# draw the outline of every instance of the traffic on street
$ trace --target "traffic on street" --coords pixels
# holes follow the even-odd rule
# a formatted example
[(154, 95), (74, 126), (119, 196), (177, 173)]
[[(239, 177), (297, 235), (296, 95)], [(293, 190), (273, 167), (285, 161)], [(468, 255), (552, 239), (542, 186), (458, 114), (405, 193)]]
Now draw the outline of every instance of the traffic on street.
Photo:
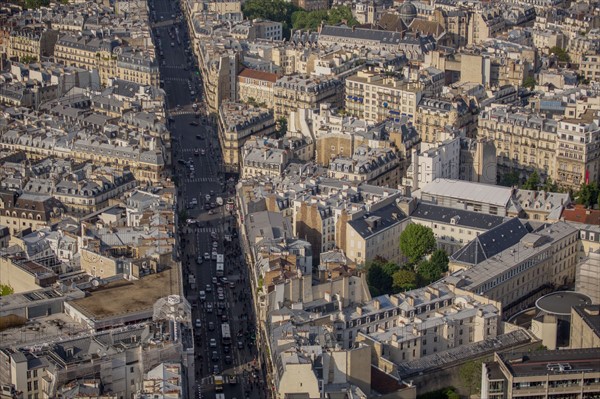
[(164, 0), (150, 0), (149, 4), (161, 74), (161, 86), (167, 94), (168, 123), (172, 140), (174, 180), (178, 188), (179, 242), (185, 293), (193, 312), (194, 365), (196, 398), (264, 398), (267, 390), (264, 386), (264, 376), (257, 361), (255, 321), (247, 269), (240, 248), (234, 214), (235, 180), (223, 173), (217, 130), (206, 113), (203, 101), (201, 78), (189, 41), (184, 17), (177, 3)]

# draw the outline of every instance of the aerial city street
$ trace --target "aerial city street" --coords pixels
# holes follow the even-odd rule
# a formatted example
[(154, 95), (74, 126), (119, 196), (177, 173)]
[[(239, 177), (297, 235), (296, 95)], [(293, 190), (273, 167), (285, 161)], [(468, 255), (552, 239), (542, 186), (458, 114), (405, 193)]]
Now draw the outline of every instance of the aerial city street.
[(600, 0), (6, 0), (0, 4), (0, 399), (509, 399), (598, 399), (600, 388)]

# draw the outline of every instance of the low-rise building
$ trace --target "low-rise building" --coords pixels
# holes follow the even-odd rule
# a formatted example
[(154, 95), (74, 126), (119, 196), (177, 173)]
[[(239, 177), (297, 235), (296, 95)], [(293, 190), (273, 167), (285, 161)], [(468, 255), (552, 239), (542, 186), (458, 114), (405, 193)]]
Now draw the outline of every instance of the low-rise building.
[(445, 281), (461, 289), (479, 293), (491, 299), (502, 303), (504, 317), (509, 317), (521, 310), (532, 306), (535, 300), (547, 293), (564, 286), (569, 286), (575, 282), (575, 272), (578, 259), (578, 230), (564, 222), (543, 225), (537, 228), (516, 218), (514, 218), (478, 236), (467, 245), (451, 256), (449, 268), (452, 273)]
[(570, 336), (569, 348), (573, 349), (600, 348), (600, 305), (596, 304), (597, 305), (580, 305), (571, 307), (570, 330), (569, 338)]
[(469, 242), (479, 235), (498, 226), (504, 222), (504, 218), (500, 216), (490, 215), (455, 208), (451, 208), (433, 205), (428, 203), (420, 202), (410, 216), (411, 222), (428, 227), (432, 230), (436, 239), (438, 248), (442, 249), (448, 254), (453, 254)]
[(483, 363), (481, 397), (483, 399), (518, 398), (548, 398), (556, 396), (567, 396), (575, 398), (583, 398), (600, 394), (600, 385), (597, 381), (600, 376), (600, 365), (597, 360), (600, 355), (600, 348), (591, 349), (548, 350), (517, 353), (513, 352), (495, 353), (493, 362)]
[(257, 176), (281, 176), (291, 159), (291, 151), (283, 146), (283, 140), (267, 140), (263, 138), (255, 138), (257, 139), (247, 141), (244, 145), (241, 156), (241, 177), (245, 178)]

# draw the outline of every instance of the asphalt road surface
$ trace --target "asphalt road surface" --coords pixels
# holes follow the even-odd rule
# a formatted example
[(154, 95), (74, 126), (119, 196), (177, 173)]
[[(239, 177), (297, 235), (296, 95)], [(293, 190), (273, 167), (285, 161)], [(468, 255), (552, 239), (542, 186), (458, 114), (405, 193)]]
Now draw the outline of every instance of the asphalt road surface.
[[(167, 94), (167, 106), (173, 140), (173, 158), (175, 180), (179, 191), (180, 232), (182, 266), (187, 299), (192, 304), (194, 325), (196, 398), (216, 398), (214, 375), (234, 376), (233, 380), (227, 379), (223, 391), (226, 399), (265, 398), (263, 374), (257, 367), (253, 307), (246, 267), (243, 263), (234, 220), (226, 206), (218, 206), (216, 197), (221, 197), (224, 203), (233, 195), (234, 181), (223, 175), (216, 127), (210, 124), (203, 112), (201, 79), (188, 43), (185, 23), (176, 3), (163, 0), (150, 0), (152, 18), (164, 89)], [(212, 257), (213, 248), (225, 257), (224, 276), (229, 281), (214, 283), (213, 279), (217, 278), (216, 262)], [(223, 343), (221, 327), (223, 322), (229, 323), (232, 337), (230, 346)], [(201, 301), (199, 291), (204, 291), (206, 298)], [(196, 283), (190, 284), (189, 275), (193, 275)]]

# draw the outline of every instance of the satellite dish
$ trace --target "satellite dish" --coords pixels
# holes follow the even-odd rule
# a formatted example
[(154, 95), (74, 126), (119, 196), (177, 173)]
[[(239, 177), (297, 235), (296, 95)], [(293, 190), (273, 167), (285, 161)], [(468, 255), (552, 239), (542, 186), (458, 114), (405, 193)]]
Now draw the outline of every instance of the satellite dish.
[(95, 287), (96, 288), (100, 286), (100, 281), (97, 279), (95, 278), (91, 280), (90, 285), (91, 283), (92, 287)]

